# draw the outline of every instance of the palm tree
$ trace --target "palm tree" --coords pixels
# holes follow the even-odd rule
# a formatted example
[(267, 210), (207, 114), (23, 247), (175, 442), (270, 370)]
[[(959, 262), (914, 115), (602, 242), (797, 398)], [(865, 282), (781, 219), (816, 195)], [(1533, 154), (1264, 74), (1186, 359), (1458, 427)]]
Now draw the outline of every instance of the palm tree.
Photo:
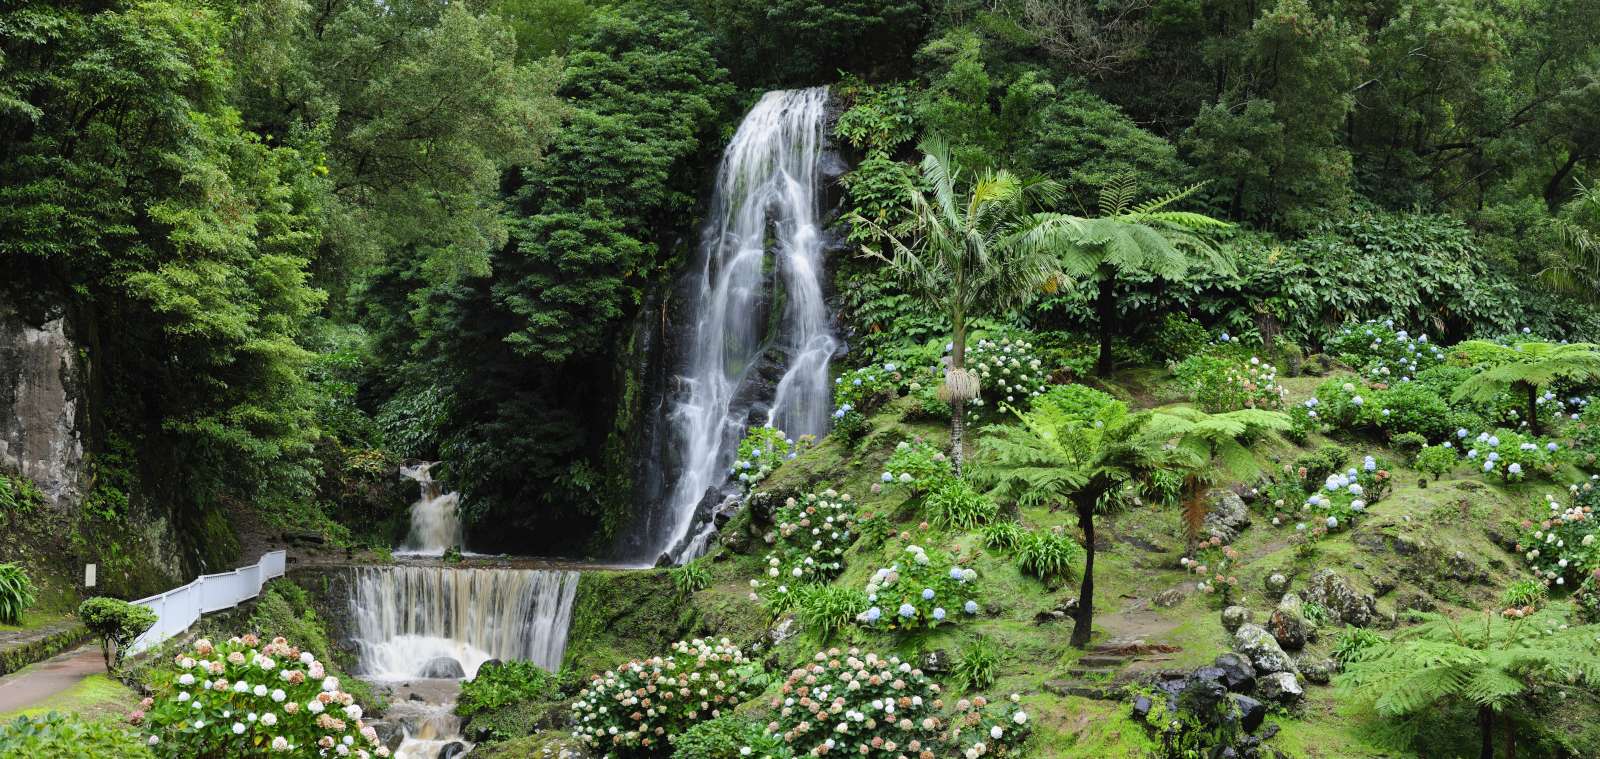
[(1487, 368), (1463, 381), (1453, 393), (1452, 401), (1491, 401), (1504, 391), (1521, 394), (1527, 402), (1527, 419), (1533, 435), (1541, 434), (1538, 412), (1538, 400), (1541, 389), (1558, 380), (1582, 382), (1600, 380), (1600, 345), (1588, 343), (1559, 344), (1544, 342), (1523, 342), (1509, 348), (1485, 341), (1467, 341), (1456, 346), (1456, 350), (1468, 355), (1487, 357)]
[(1163, 439), (1150, 433), (1151, 413), (1131, 413), (1125, 404), (1109, 399), (1078, 417), (1046, 403), (1026, 414), (1017, 414), (1021, 424), (992, 427), (980, 444), (979, 479), (1022, 507), (1051, 506), (1071, 502), (1084, 534), (1085, 562), (1071, 642), (1074, 647), (1086, 647), (1092, 634), (1095, 548), (1095, 516), (1115, 509), (1122, 501), (1122, 489), (1168, 465), (1174, 449)]
[(1198, 268), (1227, 274), (1235, 271), (1234, 262), (1196, 232), (1232, 226), (1203, 214), (1166, 209), (1196, 193), (1203, 185), (1199, 184), (1134, 206), (1137, 184), (1129, 174), (1110, 180), (1101, 190), (1098, 217), (1087, 219), (1056, 214), (1049, 215), (1054, 222), (1043, 225), (1067, 275), (1097, 281), (1098, 289), (1095, 306), (1101, 334), (1095, 373), (1104, 378), (1114, 369), (1111, 348), (1116, 329), (1114, 293), (1115, 281), (1122, 275), (1144, 275), (1169, 282), (1182, 281)]
[(1043, 290), (1054, 286), (1062, 274), (1054, 258), (1041, 244), (1041, 230), (1060, 221), (1025, 212), (1032, 201), (1050, 202), (1060, 193), (1054, 182), (1025, 180), (1003, 170), (982, 170), (968, 182), (943, 141), (927, 140), (920, 147), (924, 154), (920, 169), (924, 189), (908, 188), (907, 223), (894, 230), (856, 214), (851, 222), (868, 230), (870, 237), (887, 242), (890, 256), (868, 245), (863, 253), (888, 263), (911, 294), (949, 317), (952, 329), (951, 354), (940, 396), (953, 405), (951, 449), (956, 473), (960, 475), (963, 458), (963, 404), (979, 392), (978, 377), (964, 368), (968, 319), (1021, 307)]
[(1149, 433), (1172, 445), (1174, 466), (1181, 469), (1184, 475), (1184, 519), (1191, 543), (1198, 538), (1205, 515), (1204, 488), (1214, 482), (1218, 471), (1243, 481), (1259, 472), (1259, 465), (1244, 440), (1261, 430), (1283, 431), (1291, 427), (1290, 419), (1284, 413), (1259, 409), (1245, 409), (1213, 414), (1187, 406), (1170, 406), (1153, 410)]
[[(1397, 632), (1392, 641), (1362, 650), (1346, 663), (1338, 685), (1344, 696), (1370, 703), (1381, 717), (1402, 720), (1410, 717), (1435, 714), (1449, 704), (1465, 704), (1476, 709), (1481, 742), (1480, 759), (1493, 759), (1493, 733), (1496, 716), (1525, 706), (1527, 698), (1544, 689), (1581, 684), (1592, 687), (1600, 684), (1600, 626), (1568, 626), (1569, 609), (1556, 604), (1525, 618), (1507, 619), (1486, 612), (1483, 622), (1460, 623), (1443, 615), (1425, 614), (1423, 623)], [(1507, 735), (1507, 745), (1514, 748), (1514, 735)]]

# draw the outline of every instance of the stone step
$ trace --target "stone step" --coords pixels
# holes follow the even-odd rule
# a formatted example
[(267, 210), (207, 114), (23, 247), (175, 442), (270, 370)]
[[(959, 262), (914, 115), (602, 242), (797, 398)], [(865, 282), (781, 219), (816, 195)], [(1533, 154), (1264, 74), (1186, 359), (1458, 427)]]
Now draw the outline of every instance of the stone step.
[(1091, 683), (1073, 680), (1051, 680), (1044, 683), (1043, 687), (1048, 691), (1055, 694), (1065, 696), (1074, 696), (1096, 700), (1117, 701), (1122, 699), (1121, 688), (1109, 684)]
[(1086, 667), (1119, 667), (1127, 662), (1127, 657), (1118, 654), (1100, 653), (1092, 653), (1081, 656), (1075, 664)]
[(1082, 677), (1086, 678), (1090, 677), (1101, 678), (1108, 680), (1114, 679), (1119, 672), (1119, 668), (1115, 667), (1101, 667), (1078, 664), (1074, 664), (1067, 668), (1067, 672), (1074, 677)]

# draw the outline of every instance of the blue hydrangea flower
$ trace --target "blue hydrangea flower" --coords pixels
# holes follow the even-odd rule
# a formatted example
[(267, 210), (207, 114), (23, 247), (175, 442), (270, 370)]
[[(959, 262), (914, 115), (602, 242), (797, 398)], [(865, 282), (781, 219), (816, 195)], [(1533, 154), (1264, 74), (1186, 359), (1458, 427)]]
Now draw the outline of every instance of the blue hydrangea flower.
[(979, 609), (978, 605), (975, 600), (968, 599), (963, 606), (965, 613), (970, 614), (976, 614)]
[(874, 606), (870, 608), (865, 612), (866, 620), (870, 623), (874, 623), (881, 619), (882, 613), (879, 607)]
[(1338, 525), (1338, 521), (1337, 517), (1330, 515), (1326, 521), (1327, 527), (1330, 529), (1335, 529)]
[(884, 471), (881, 476), (881, 480), (886, 483), (893, 481), (894, 477), (890, 472)]
[(920, 596), (925, 600), (932, 600), (935, 596), (935, 592), (930, 588), (924, 588)]
[(914, 617), (916, 613), (915, 607), (908, 603), (904, 603), (899, 607), (898, 612), (901, 617), (906, 618)]
[(957, 567), (952, 567), (949, 572), (949, 577), (954, 580), (961, 581), (963, 576), (961, 568)]
[(932, 616), (935, 621), (941, 621), (945, 619), (946, 613), (942, 607), (937, 607), (932, 611)]

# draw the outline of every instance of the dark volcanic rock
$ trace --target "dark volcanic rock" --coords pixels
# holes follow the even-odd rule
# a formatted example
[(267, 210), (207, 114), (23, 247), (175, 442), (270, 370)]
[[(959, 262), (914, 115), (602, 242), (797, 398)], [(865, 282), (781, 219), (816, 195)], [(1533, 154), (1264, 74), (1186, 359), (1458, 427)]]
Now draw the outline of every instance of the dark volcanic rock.
[(461, 679), (465, 677), (464, 669), (458, 661), (450, 657), (438, 657), (429, 661), (422, 669), (419, 677), (434, 679)]

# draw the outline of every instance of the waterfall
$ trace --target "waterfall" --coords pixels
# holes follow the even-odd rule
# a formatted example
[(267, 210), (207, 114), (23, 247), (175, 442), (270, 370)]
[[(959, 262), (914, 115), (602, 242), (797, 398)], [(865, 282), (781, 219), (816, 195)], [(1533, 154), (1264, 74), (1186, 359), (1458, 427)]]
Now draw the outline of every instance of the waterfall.
[(420, 497), (411, 507), (411, 524), (407, 539), (396, 552), (403, 555), (442, 556), (449, 548), (462, 546), (462, 533), (458, 510), (459, 494), (442, 492), (442, 487), (432, 478), (430, 471), (436, 462), (424, 462), (411, 466), (401, 466), (401, 476), (419, 483)]
[[(820, 216), (827, 96), (826, 88), (767, 92), (745, 117), (722, 157), (697, 263), (686, 291), (694, 319), (687, 331), (678, 391), (668, 404), (673, 450), (681, 457), (664, 504), (650, 528), (644, 559), (653, 560), (663, 552), (680, 562), (700, 554), (714, 528), (699, 510), (708, 492), (727, 484), (738, 442), (751, 424), (768, 424), (794, 437), (827, 433), (832, 403), (827, 366), (840, 345), (832, 333), (824, 294), (823, 239)], [(773, 391), (760, 369), (775, 364), (785, 368)], [(773, 304), (782, 304), (778, 323), (771, 326)]]
[(439, 567), (397, 566), (355, 568), (349, 603), (358, 652), (358, 675), (377, 681), (429, 677), (471, 678), (490, 659), (531, 661), (550, 671), (558, 669), (563, 655), (579, 573), (565, 570), (461, 569)]

